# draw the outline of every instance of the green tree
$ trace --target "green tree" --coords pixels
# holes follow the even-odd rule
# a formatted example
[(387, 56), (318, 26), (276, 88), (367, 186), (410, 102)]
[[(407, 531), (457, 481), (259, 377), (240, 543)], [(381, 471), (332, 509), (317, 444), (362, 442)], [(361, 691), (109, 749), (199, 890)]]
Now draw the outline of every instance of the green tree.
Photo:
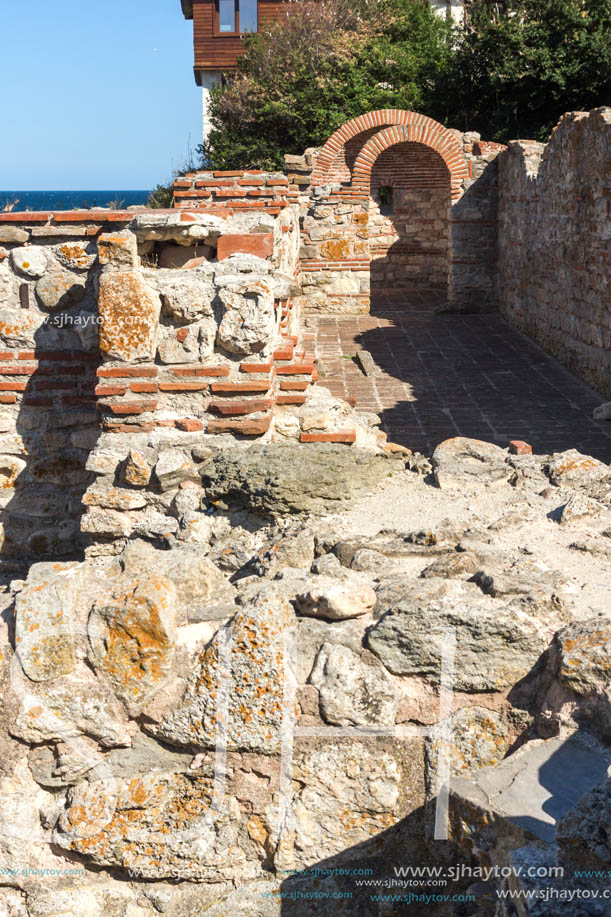
[(477, 2), (471, 10), (469, 25), (458, 39), (454, 54), (454, 66), (446, 71), (446, 80), (441, 80), (437, 88), (438, 98), (451, 98), (454, 110), (448, 112), (447, 123), (462, 130), (477, 130), (487, 139), (504, 141), (517, 137), (545, 141), (563, 113), (572, 110), (586, 110), (609, 103), (611, 66), (611, 0), (516, 0), (505, 4)]

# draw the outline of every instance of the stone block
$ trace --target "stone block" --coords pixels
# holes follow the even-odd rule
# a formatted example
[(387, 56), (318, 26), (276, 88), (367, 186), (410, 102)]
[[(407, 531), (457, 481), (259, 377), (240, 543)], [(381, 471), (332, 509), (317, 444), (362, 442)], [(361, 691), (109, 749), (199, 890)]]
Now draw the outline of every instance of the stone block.
[(156, 348), (159, 316), (161, 305), (159, 294), (148, 285), (140, 273), (135, 271), (103, 273), (100, 278), (99, 285), (98, 306), (100, 318), (99, 333), (99, 349), (106, 358), (131, 362), (137, 362), (154, 359)]

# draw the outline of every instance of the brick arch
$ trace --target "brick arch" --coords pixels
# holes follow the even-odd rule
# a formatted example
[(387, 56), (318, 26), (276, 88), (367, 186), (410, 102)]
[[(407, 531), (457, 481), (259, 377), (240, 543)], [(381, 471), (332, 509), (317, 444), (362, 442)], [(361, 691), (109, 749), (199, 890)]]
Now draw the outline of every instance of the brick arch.
[[(357, 180), (356, 166), (367, 148), (367, 155), (372, 157), (367, 178), (369, 181), (372, 164), (383, 150), (394, 144), (409, 141), (421, 143), (431, 148), (441, 156), (450, 172), (452, 198), (459, 197), (461, 182), (469, 176), (469, 166), (460, 144), (453, 134), (436, 121), (414, 112), (402, 110), (382, 110), (362, 115), (346, 123), (327, 140), (318, 156), (312, 176), (312, 187), (330, 182), (329, 173), (339, 152), (346, 143), (358, 134), (379, 127), (379, 131), (367, 141), (357, 159), (353, 172), (353, 182), (365, 191), (362, 180), (366, 173), (364, 161)], [(379, 140), (382, 136), (385, 146), (379, 146)]]

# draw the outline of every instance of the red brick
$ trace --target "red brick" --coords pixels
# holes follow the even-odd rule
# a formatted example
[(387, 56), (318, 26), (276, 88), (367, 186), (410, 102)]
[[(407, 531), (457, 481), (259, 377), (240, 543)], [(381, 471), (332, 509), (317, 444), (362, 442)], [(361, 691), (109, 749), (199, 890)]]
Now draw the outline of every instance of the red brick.
[(107, 432), (116, 433), (151, 432), (155, 427), (154, 423), (150, 422), (127, 424), (104, 422), (102, 425), (103, 430)]
[[(183, 264), (181, 270), (188, 270), (197, 268), (208, 262), (208, 259), (205, 257), (197, 257), (190, 260)], [(185, 331), (188, 329), (180, 329), (176, 337), (181, 331)], [(184, 340), (184, 338), (177, 338), (180, 340)]]
[(113, 403), (104, 405), (114, 414), (119, 415), (140, 414), (156, 410), (157, 405), (157, 401), (122, 401), (124, 402)]
[(37, 356), (34, 351), (22, 351), (24, 352), (19, 352), (18, 356), (18, 360), (30, 360), (28, 361), (36, 360)]
[(141, 366), (131, 367), (122, 367), (106, 368), (102, 367), (98, 368), (97, 373), (98, 377), (105, 378), (113, 378), (154, 377), (158, 376), (158, 368)]
[(131, 383), (129, 387), (131, 392), (138, 393), (155, 393), (158, 391), (158, 387), (157, 383)]
[(241, 393), (264, 393), (269, 391), (271, 383), (267, 381), (254, 381), (245, 383), (233, 382), (222, 382), (212, 383), (211, 388), (214, 393), (240, 394)]
[(59, 381), (55, 382), (41, 381), (37, 381), (34, 383), (36, 391), (72, 391), (74, 388), (74, 383), (70, 381)]
[(14, 212), (8, 213), (0, 212), (0, 223), (28, 223), (35, 222), (39, 223), (43, 222), (47, 223), (51, 216), (51, 212), (35, 212), (29, 211), (27, 212)]
[(15, 358), (15, 356), (13, 352), (5, 351), (1, 351), (0, 354), (0, 361), (4, 361), (11, 360)]
[(79, 395), (62, 395), (61, 399), (63, 404), (72, 405), (85, 405), (92, 406), (97, 408), (97, 400), (95, 396)]
[(269, 187), (277, 186), (281, 186), (288, 187), (288, 179), (268, 179), (266, 183)]
[(251, 400), (233, 401), (214, 401), (210, 402), (209, 409), (224, 415), (240, 415), (258, 412), (268, 410), (272, 405), (271, 399), (249, 399)]
[(97, 385), (94, 391), (96, 396), (104, 397), (105, 396), (109, 396), (124, 395), (127, 391), (127, 386), (117, 385)]
[(128, 223), (133, 221), (134, 217), (134, 213), (129, 211), (96, 211), (85, 210), (81, 211), (69, 211), (53, 212), (53, 218), (54, 222), (62, 223), (99, 222), (115, 222)]
[[(189, 328), (183, 327), (177, 330), (176, 334), (176, 338), (179, 343), (183, 343), (187, 337), (189, 332)], [(192, 259), (195, 260), (200, 260), (198, 259)]]
[(220, 177), (242, 177), (245, 171), (241, 170), (239, 171), (214, 171), (213, 174), (215, 178)]
[(304, 391), (310, 386), (310, 382), (306, 381), (282, 381), (280, 384), (280, 389), (283, 391)]
[(297, 363), (278, 367), (277, 368), (277, 374), (281, 375), (312, 374), (314, 368), (313, 363)]
[(12, 404), (16, 403), (16, 395), (12, 394), (0, 394), (0, 404)]
[(248, 373), (269, 373), (272, 368), (272, 361), (265, 363), (251, 363), (245, 362), (240, 365), (240, 371)]
[(243, 234), (229, 234), (220, 236), (218, 240), (217, 255), (218, 261), (223, 260), (229, 257), (235, 253), (243, 253), (257, 256), (265, 259), (273, 253), (273, 234), (269, 233), (245, 233)]
[(286, 395), (278, 395), (276, 398), (276, 403), (279, 405), (289, 404), (296, 405), (301, 405), (306, 403), (306, 395), (291, 394), (293, 395), (284, 394)]
[(356, 433), (352, 430), (347, 431), (339, 431), (335, 433), (301, 433), (300, 440), (302, 443), (315, 442), (324, 443), (325, 442), (350, 444), (356, 442)]
[(0, 391), (22, 392), (27, 390), (29, 383), (27, 382), (0, 382)]
[(209, 422), (206, 432), (212, 434), (219, 433), (231, 433), (240, 434), (246, 436), (258, 436), (263, 434), (268, 431), (271, 425), (271, 414), (269, 416), (255, 420), (246, 418), (229, 420), (225, 419), (214, 419)]
[(222, 377), (230, 375), (230, 366), (220, 366), (203, 366), (183, 368), (173, 370), (173, 375), (178, 376), (207, 377)]
[(273, 352), (273, 359), (276, 361), (288, 361), (292, 359), (293, 355), (294, 348), (292, 345), (289, 347), (284, 347), (278, 349)]
[(24, 405), (43, 407), (52, 407), (53, 403), (51, 399), (42, 396), (30, 395), (25, 395), (23, 401)]
[(261, 186), (265, 184), (264, 179), (258, 178), (241, 178), (243, 179), (238, 179), (237, 184), (240, 186)]
[(177, 420), (176, 423), (176, 428), (186, 432), (192, 432), (201, 431), (203, 428), (203, 424), (201, 421), (193, 419)]
[(208, 384), (203, 382), (178, 382), (174, 383), (168, 382), (160, 382), (159, 387), (162, 392), (202, 392), (208, 390)]
[(529, 454), (533, 454), (533, 449), (531, 445), (524, 441), (514, 440), (509, 442), (509, 447), (510, 453), (520, 455)]

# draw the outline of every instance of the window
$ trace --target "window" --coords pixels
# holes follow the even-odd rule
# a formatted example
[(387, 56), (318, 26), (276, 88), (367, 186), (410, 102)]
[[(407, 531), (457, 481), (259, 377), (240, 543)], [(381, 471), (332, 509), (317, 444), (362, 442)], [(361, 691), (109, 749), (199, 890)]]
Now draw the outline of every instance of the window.
[(239, 0), (239, 30), (241, 33), (248, 32), (257, 32), (258, 28), (258, 0)]
[(258, 0), (217, 0), (216, 7), (216, 34), (223, 35), (234, 35), (247, 32), (258, 32)]
[(379, 187), (378, 191), (378, 199), (380, 207), (380, 213), (383, 215), (392, 215), (394, 208), (394, 195), (392, 186), (387, 185)]
[(218, 0), (218, 31), (221, 33), (234, 33), (236, 30), (236, 0)]

